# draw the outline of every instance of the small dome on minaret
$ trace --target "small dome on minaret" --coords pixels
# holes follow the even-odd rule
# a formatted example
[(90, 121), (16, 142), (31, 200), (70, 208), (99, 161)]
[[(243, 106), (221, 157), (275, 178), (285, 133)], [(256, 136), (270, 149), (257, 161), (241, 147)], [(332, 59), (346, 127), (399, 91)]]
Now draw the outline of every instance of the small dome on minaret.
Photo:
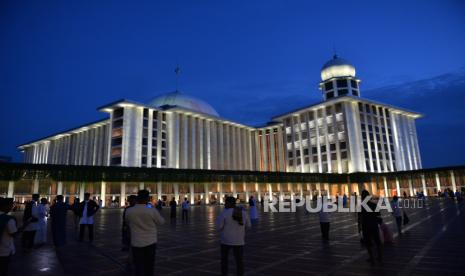
[(341, 77), (355, 77), (355, 72), (356, 74), (355, 68), (351, 63), (335, 54), (332, 59), (325, 63), (321, 70), (321, 78), (323, 82), (332, 78)]

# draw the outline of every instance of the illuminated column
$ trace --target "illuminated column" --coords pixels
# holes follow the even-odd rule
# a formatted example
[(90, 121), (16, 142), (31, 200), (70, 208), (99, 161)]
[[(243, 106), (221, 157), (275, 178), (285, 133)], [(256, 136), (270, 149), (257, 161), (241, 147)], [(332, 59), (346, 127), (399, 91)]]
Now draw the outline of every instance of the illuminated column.
[(85, 184), (83, 181), (81, 184), (80, 182), (79, 193), (79, 197), (82, 202), (84, 199), (85, 188)]
[(325, 183), (324, 186), (324, 188), (326, 192), (326, 193), (328, 200), (331, 196), (330, 188), (328, 183)]
[(257, 198), (258, 202), (261, 202), (262, 198), (261, 190), (260, 188), (260, 184), (256, 183), (255, 184), (257, 194)]
[(272, 200), (273, 193), (272, 190), (272, 186), (269, 182), (267, 185), (268, 185), (269, 201)]
[(412, 181), (411, 177), (408, 178), (409, 192), (411, 197), (415, 196), (414, 195), (414, 191), (413, 188)]
[(180, 184), (176, 183), (175, 182), (174, 187), (175, 200), (178, 201), (180, 200), (179, 195), (179, 185)]
[(243, 183), (244, 188), (245, 192), (245, 199), (247, 203), (249, 199), (249, 197), (250, 197), (247, 183)]
[(437, 173), (435, 173), (435, 177), (437, 189), (437, 191), (440, 191), (441, 190), (440, 181), (439, 174)]
[(62, 195), (63, 193), (63, 183), (60, 181), (58, 181), (57, 186), (57, 195)]
[(144, 190), (145, 188), (145, 183), (144, 182), (140, 182), (139, 185), (139, 190)]
[(100, 194), (100, 198), (102, 201), (102, 207), (105, 207), (106, 203), (106, 182), (102, 181), (101, 184)]
[(399, 181), (397, 177), (395, 177), (396, 187), (396, 192), (397, 196), (399, 196), (400, 198), (401, 194), (400, 185)]
[(209, 188), (209, 183), (205, 182), (204, 185), (205, 202), (205, 204), (209, 204), (210, 195)]
[(321, 197), (321, 185), (318, 181), (318, 183), (316, 183), (317, 196), (318, 198)]
[(284, 198), (283, 197), (282, 185), (283, 184), (279, 183), (276, 185), (278, 186), (279, 196), (279, 201), (282, 202)]
[(300, 184), (299, 182), (298, 187), (300, 197), (301, 201), (303, 198), (303, 186), (301, 182)]
[(426, 185), (425, 175), (423, 174), (421, 174), (422, 187), (424, 195), (425, 196), (427, 196), (427, 192)]
[(452, 191), (454, 192), (457, 191), (456, 183), (454, 173), (453, 171), (450, 171), (450, 175), (452, 187)]
[(14, 183), (15, 185), (14, 181), (9, 181), (8, 184), (8, 188), (7, 197), (9, 198), (13, 198), (14, 192)]
[(290, 193), (291, 201), (295, 200), (294, 199), (294, 192), (293, 185), (288, 183), (287, 185), (288, 185)]
[(238, 198), (237, 197), (236, 183), (235, 182), (231, 182), (232, 192), (234, 198)]
[(384, 189), (384, 193), (385, 197), (389, 197), (390, 196), (389, 193), (387, 185), (387, 180), (385, 176), (383, 176)]
[(157, 183), (157, 196), (160, 201), (162, 197), (162, 184), (159, 180)]
[(194, 198), (195, 200), (194, 195), (195, 192), (194, 187), (194, 183), (190, 183), (189, 185), (190, 195), (190, 202), (193, 206), (194, 204)]
[(220, 182), (218, 184), (219, 189), (217, 190), (219, 190), (220, 204), (224, 204), (224, 197), (223, 188), (223, 184), (224, 183)]
[(123, 207), (125, 206), (126, 198), (126, 184), (125, 182), (121, 182), (120, 185), (120, 206)]
[(38, 179), (34, 179), (33, 184), (33, 194), (38, 194), (39, 192), (39, 181)]

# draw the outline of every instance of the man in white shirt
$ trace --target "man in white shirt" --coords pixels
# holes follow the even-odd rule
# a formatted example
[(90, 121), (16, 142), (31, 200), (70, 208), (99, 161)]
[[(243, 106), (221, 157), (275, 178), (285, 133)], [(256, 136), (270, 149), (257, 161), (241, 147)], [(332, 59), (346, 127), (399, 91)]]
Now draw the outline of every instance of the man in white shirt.
[(94, 201), (90, 199), (90, 193), (85, 193), (84, 196), (84, 201), (80, 203), (79, 209), (80, 221), (80, 226), (79, 241), (83, 241), (84, 234), (86, 226), (88, 228), (89, 240), (91, 242), (93, 242), (94, 234), (94, 228), (93, 230), (94, 222), (94, 216), (97, 211), (98, 211), (99, 207), (99, 205)]
[(190, 204), (186, 197), (182, 203), (182, 221), (184, 221), (184, 219), (187, 223), (188, 219), (188, 213), (190, 205)]
[(125, 218), (130, 230), (131, 240), (131, 249), (132, 251), (135, 275), (145, 276), (154, 274), (154, 268), (156, 251), (157, 237), (157, 229), (158, 225), (162, 225), (165, 221), (156, 208), (152, 208), (147, 205), (150, 199), (148, 190), (139, 190), (137, 197), (137, 203), (134, 207), (127, 209)]
[(15, 253), (15, 247), (14, 243), (13, 236), (17, 231), (17, 227), (16, 220), (13, 216), (7, 215), (13, 207), (13, 198), (0, 198), (0, 275), (8, 275), (8, 268), (11, 256)]

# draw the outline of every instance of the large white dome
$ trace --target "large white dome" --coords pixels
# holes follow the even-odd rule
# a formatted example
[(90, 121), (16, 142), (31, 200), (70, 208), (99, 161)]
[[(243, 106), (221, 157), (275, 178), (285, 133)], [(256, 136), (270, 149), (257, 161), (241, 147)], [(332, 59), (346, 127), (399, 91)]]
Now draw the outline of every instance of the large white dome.
[(197, 112), (219, 117), (219, 115), (215, 109), (210, 105), (204, 101), (194, 97), (185, 94), (179, 91), (164, 94), (156, 97), (149, 101), (148, 104), (157, 108), (164, 106), (175, 106), (191, 110)]
[(354, 66), (347, 61), (341, 58), (334, 54), (333, 58), (324, 65), (321, 70), (321, 77), (322, 81), (325, 81), (332, 78), (339, 77), (355, 77), (355, 73), (356, 73)]

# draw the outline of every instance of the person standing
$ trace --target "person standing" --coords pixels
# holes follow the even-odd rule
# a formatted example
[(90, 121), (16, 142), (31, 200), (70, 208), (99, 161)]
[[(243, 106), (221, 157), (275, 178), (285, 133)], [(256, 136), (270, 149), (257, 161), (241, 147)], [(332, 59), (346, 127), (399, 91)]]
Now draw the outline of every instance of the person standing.
[(158, 199), (156, 206), (157, 210), (160, 212), (161, 212), (163, 207), (163, 203), (161, 199)]
[[(369, 259), (367, 261), (373, 265), (375, 261), (372, 247), (374, 242), (378, 252), (378, 256), (377, 260), (382, 263), (382, 242), (381, 244), (379, 225), (382, 221), (380, 218), (380, 212), (375, 212), (376, 208), (376, 203), (370, 200), (366, 204), (371, 210), (371, 212), (362, 207), (361, 214), (361, 222), (362, 226), (363, 240), (367, 249), (369, 255)], [(367, 191), (363, 189), (361, 196), (362, 201), (371, 194)]]
[(251, 220), (256, 220), (258, 219), (258, 215), (257, 211), (256, 202), (255, 198), (252, 195), (249, 199), (250, 217)]
[(175, 198), (173, 197), (171, 201), (169, 202), (170, 210), (171, 208), (170, 216), (171, 220), (176, 220), (176, 210), (177, 204)]
[(79, 241), (83, 241), (85, 229), (86, 228), (88, 229), (89, 241), (93, 243), (94, 235), (94, 214), (98, 211), (99, 207), (95, 201), (90, 199), (90, 193), (84, 193), (84, 201), (81, 202), (79, 206), (80, 226), (79, 237)]
[(64, 203), (64, 199), (63, 195), (58, 195), (56, 198), (56, 202), (50, 208), (51, 228), (52, 232), (52, 236), (53, 242), (56, 247), (60, 247), (66, 245), (66, 225), (67, 211), (72, 208), (66, 203)]
[(130, 239), (133, 261), (133, 266), (136, 276), (148, 276), (154, 275), (154, 270), (156, 251), (156, 245), (158, 241), (157, 234), (158, 226), (164, 224), (165, 221), (156, 208), (147, 208), (147, 204), (149, 201), (149, 192), (146, 190), (139, 190), (137, 197), (137, 205), (126, 210), (126, 222), (130, 230)]
[(74, 198), (74, 201), (72, 205), (72, 210), (74, 215), (73, 220), (75, 231), (77, 231), (79, 223), (79, 219), (80, 215), (79, 213), (80, 207), (80, 202), (79, 198)]
[(396, 223), (398, 234), (400, 237), (402, 234), (402, 213), (401, 209), (399, 205), (399, 200), (397, 196), (394, 196), (392, 202), (391, 201), (392, 215), (394, 216)]
[(24, 231), (22, 235), (22, 245), (24, 249), (29, 250), (33, 248), (34, 243), (34, 239), (38, 228), (39, 214), (39, 205), (38, 207), (39, 194), (32, 194), (32, 200), (26, 203), (26, 204), (23, 216), (23, 227)]
[(182, 203), (182, 220), (184, 223), (184, 219), (187, 223), (188, 219), (188, 211), (189, 213), (190, 204), (186, 197)]
[(37, 231), (35, 237), (34, 244), (37, 245), (42, 245), (46, 243), (47, 239), (47, 221), (48, 209), (47, 205), (48, 203), (46, 198), (42, 198), (40, 201), (40, 204), (38, 204), (38, 210), (39, 208), (38, 216), (39, 216), (38, 220), (38, 224)]
[(251, 222), (247, 214), (247, 212), (240, 207), (236, 207), (236, 198), (232, 197), (227, 197), (225, 201), (225, 209), (220, 214), (217, 219), (216, 224), (217, 229), (221, 232), (221, 275), (228, 275), (228, 258), (229, 252), (232, 248), (237, 267), (236, 270), (237, 275), (244, 275), (243, 254), (243, 250), (245, 242), (245, 227), (251, 227)]
[(12, 216), (7, 214), (13, 209), (14, 203), (12, 198), (0, 198), (0, 276), (4, 276), (8, 275), (8, 270), (11, 256), (15, 254), (14, 235), (18, 232), (16, 219)]
[(122, 221), (123, 221), (122, 226), (122, 251), (126, 251), (129, 250), (130, 244), (130, 230), (126, 220), (126, 213), (128, 209), (133, 207), (136, 205), (137, 201), (137, 197), (134, 195), (129, 195), (128, 200), (129, 206), (126, 207), (123, 212), (123, 216)]
[(322, 240), (326, 242), (327, 241), (329, 241), (330, 220), (330, 214), (329, 212), (325, 212), (322, 207), (322, 210), (320, 210), (319, 215), (320, 227), (322, 235)]

